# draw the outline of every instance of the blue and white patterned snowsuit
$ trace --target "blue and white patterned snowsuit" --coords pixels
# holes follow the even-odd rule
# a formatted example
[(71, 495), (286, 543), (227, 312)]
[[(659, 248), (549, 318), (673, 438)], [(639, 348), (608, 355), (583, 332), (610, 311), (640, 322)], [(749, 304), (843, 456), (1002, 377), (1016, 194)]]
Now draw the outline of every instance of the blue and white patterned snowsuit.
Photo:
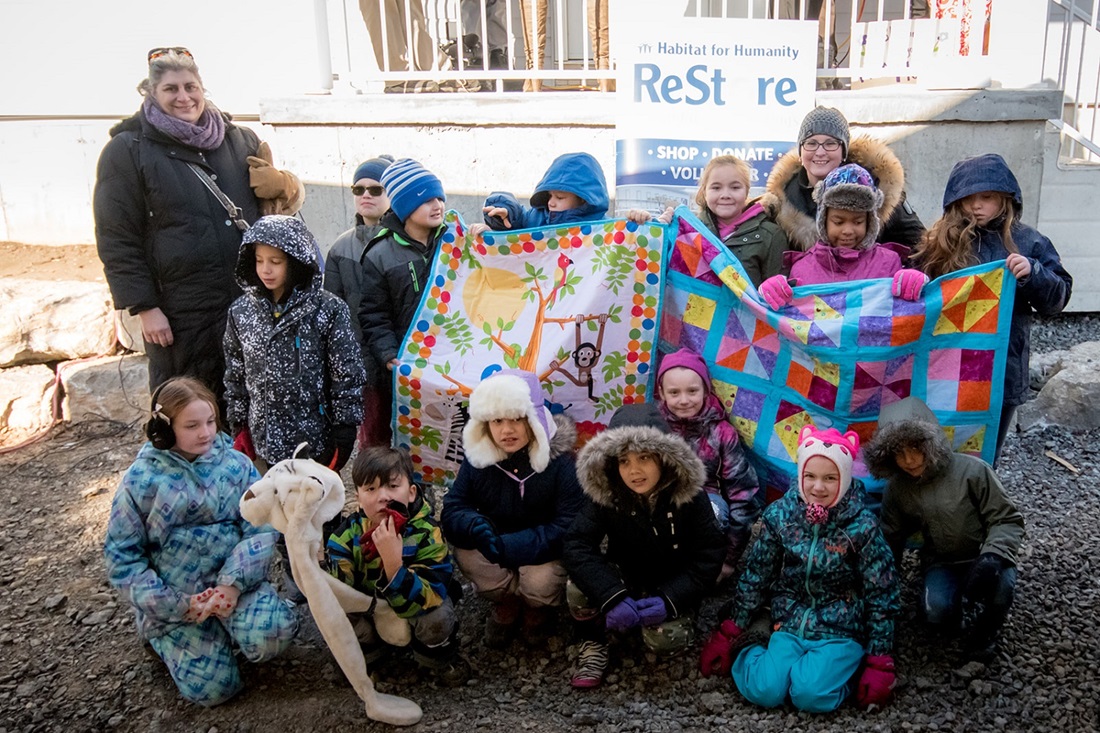
[[(239, 499), (259, 475), (247, 457), (233, 449), (229, 437), (219, 433), (210, 451), (191, 462), (171, 450), (159, 450), (146, 442), (123, 478), (113, 500), (105, 542), (105, 556), (109, 581), (134, 608), (138, 630), (163, 660), (183, 697), (206, 707), (223, 703), (241, 690), (242, 684), (232, 649), (236, 645), (247, 660), (254, 662), (266, 661), (286, 649), (297, 630), (297, 617), (266, 579), (277, 533), (270, 526), (255, 528), (239, 515)], [(242, 592), (229, 620), (212, 617), (199, 624), (184, 622), (190, 596), (219, 584), (234, 585)]]

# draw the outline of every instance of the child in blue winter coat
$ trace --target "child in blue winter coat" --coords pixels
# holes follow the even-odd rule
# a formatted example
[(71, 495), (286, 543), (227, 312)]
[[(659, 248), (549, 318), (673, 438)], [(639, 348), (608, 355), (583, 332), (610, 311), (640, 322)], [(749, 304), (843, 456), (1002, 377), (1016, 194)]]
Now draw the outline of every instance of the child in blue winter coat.
[(993, 466), (997, 465), (1006, 435), (1017, 407), (1027, 400), (1029, 392), (1029, 346), (1032, 311), (1044, 316), (1056, 315), (1065, 308), (1071, 295), (1073, 282), (1051, 240), (1019, 221), (1023, 208), (1021, 187), (1001, 155), (985, 154), (958, 162), (949, 175), (943, 198), (944, 214), (925, 235), (911, 258), (932, 279), (974, 265), (1004, 260), (1016, 280), (1016, 293), (1010, 330), (1003, 403)]
[(501, 649), (509, 644), (522, 618), (522, 632), (529, 642), (544, 640), (553, 618), (551, 609), (562, 604), (565, 594), (566, 573), (562, 564), (563, 538), (580, 508), (582, 496), (575, 472), (573, 453), (576, 431), (572, 420), (563, 415), (551, 416), (545, 405), (541, 387), (535, 374), (520, 370), (504, 370), (485, 379), (476, 386), (469, 397), (469, 418), (463, 431), (465, 460), (452, 487), (444, 498), (441, 520), (445, 536), (455, 546), (454, 556), (463, 574), (492, 605), (485, 627), (485, 645)]
[[(820, 431), (808, 424), (801, 430), (797, 455), (797, 486), (764, 511), (760, 535), (750, 549), (732, 601), (731, 613), (705, 644), (700, 659), (701, 674), (728, 673), (731, 668), (736, 687), (747, 700), (763, 707), (778, 707), (789, 696), (796, 709), (821, 713), (837, 709), (851, 691), (854, 680), (856, 700), (862, 706), (887, 703), (895, 681), (893, 657), (894, 618), (901, 603), (893, 556), (872, 513), (864, 507), (863, 485), (850, 475), (860, 442), (854, 431), (842, 435), (835, 429)], [(764, 646), (745, 632), (757, 611), (769, 604), (774, 631)], [(734, 651), (742, 649), (733, 662)]]
[(269, 527), (254, 527), (240, 517), (239, 500), (259, 475), (245, 456), (233, 449), (229, 437), (217, 430), (217, 402), (211, 391), (193, 378), (175, 378), (164, 383), (154, 394), (146, 433), (150, 438), (124, 476), (113, 499), (104, 548), (108, 579), (134, 610), (138, 632), (164, 662), (183, 697), (204, 707), (224, 703), (243, 688), (234, 649), (253, 663), (269, 660), (288, 647), (299, 625), (292, 608), (280, 599), (266, 577), (277, 533)]
[(365, 374), (357, 337), (352, 329), (348, 307), (342, 299), (323, 289), (316, 240), (300, 220), (286, 216), (263, 216), (244, 234), (236, 268), (237, 279), (245, 293), (230, 306), (224, 344), (227, 366), (225, 377), (228, 422), (232, 425), (237, 448), (269, 465), (293, 456), (297, 444), (307, 441), (320, 462), (339, 472), (350, 456), (363, 411), (362, 396)]
[[(530, 200), (531, 207), (523, 207), (512, 193), (494, 192), (486, 199), (483, 210), (486, 225), (492, 230), (508, 230), (534, 228), (553, 225), (563, 225), (606, 218), (608, 213), (609, 195), (602, 169), (594, 157), (586, 153), (568, 153), (560, 156), (553, 161), (537, 186)], [(482, 232), (484, 228), (471, 226), (470, 231), (475, 234)]]

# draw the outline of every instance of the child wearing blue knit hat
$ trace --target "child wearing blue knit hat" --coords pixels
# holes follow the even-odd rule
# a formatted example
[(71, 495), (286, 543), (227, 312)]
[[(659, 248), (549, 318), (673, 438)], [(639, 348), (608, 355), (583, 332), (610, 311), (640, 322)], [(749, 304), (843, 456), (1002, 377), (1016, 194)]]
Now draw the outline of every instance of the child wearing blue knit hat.
[[(359, 305), (358, 316), (365, 346), (390, 372), (397, 363), (398, 352), (416, 311), (444, 230), (444, 204), (446, 197), (440, 179), (416, 161), (405, 158), (396, 161), (382, 171), (380, 181), (390, 199), (390, 209), (382, 217), (380, 230), (368, 243), (362, 257), (363, 294)], [(389, 412), (392, 395), (388, 391), (379, 408)], [(392, 380), (386, 377), (381, 380), (383, 389), (392, 390)]]

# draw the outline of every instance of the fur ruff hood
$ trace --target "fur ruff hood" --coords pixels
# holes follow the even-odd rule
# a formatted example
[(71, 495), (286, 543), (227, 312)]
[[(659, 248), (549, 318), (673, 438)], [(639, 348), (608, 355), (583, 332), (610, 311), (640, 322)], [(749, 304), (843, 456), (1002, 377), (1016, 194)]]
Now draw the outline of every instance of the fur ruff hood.
[[(786, 189), (793, 179), (802, 175), (803, 171), (798, 148), (794, 148), (776, 163), (768, 180), (766, 191), (759, 201), (767, 213), (787, 234), (791, 244), (804, 251), (813, 246), (819, 238), (815, 211), (807, 211), (789, 197)], [(883, 195), (883, 200), (878, 211), (880, 221), (885, 225), (901, 202), (904, 192), (904, 169), (897, 157), (883, 141), (864, 135), (851, 140), (847, 158), (840, 164), (855, 163), (869, 171)]]
[(889, 479), (908, 476), (896, 465), (895, 454), (904, 447), (918, 447), (925, 455), (927, 467), (919, 481), (926, 481), (938, 475), (949, 466), (953, 452), (949, 442), (934, 414), (921, 400), (915, 397), (907, 397), (882, 409), (877, 429), (872, 439), (864, 448), (864, 461), (871, 473), (878, 478)]
[(585, 494), (597, 505), (612, 508), (632, 502), (636, 495), (622, 484), (618, 469), (618, 457), (625, 451), (646, 452), (658, 455), (663, 465), (661, 483), (654, 493), (658, 496), (664, 495), (670, 503), (678, 507), (689, 503), (701, 490), (707, 475), (702, 461), (682, 438), (654, 427), (631, 425), (606, 430), (589, 441), (581, 451), (577, 460), (577, 475)]

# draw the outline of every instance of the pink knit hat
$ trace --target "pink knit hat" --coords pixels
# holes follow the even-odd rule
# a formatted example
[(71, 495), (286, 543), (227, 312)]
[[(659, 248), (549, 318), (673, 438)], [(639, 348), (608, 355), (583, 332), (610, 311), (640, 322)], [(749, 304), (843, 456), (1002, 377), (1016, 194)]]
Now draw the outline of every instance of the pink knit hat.
[(858, 452), (860, 443), (858, 434), (851, 430), (843, 434), (836, 429), (818, 430), (812, 424), (804, 426), (800, 432), (797, 453), (798, 484), (800, 495), (807, 504), (811, 503), (807, 497), (803, 485), (803, 476), (805, 465), (813, 456), (824, 456), (836, 466), (840, 474), (840, 484), (837, 496), (829, 508), (839, 503), (851, 485), (852, 479), (852, 468), (855, 457)]
[(657, 374), (657, 386), (660, 390), (662, 378), (667, 371), (673, 368), (687, 368), (699, 375), (703, 382), (705, 390), (709, 395), (712, 391), (711, 382), (707, 367), (702, 357), (698, 354), (686, 348), (682, 348), (675, 352), (664, 356), (661, 361)]

